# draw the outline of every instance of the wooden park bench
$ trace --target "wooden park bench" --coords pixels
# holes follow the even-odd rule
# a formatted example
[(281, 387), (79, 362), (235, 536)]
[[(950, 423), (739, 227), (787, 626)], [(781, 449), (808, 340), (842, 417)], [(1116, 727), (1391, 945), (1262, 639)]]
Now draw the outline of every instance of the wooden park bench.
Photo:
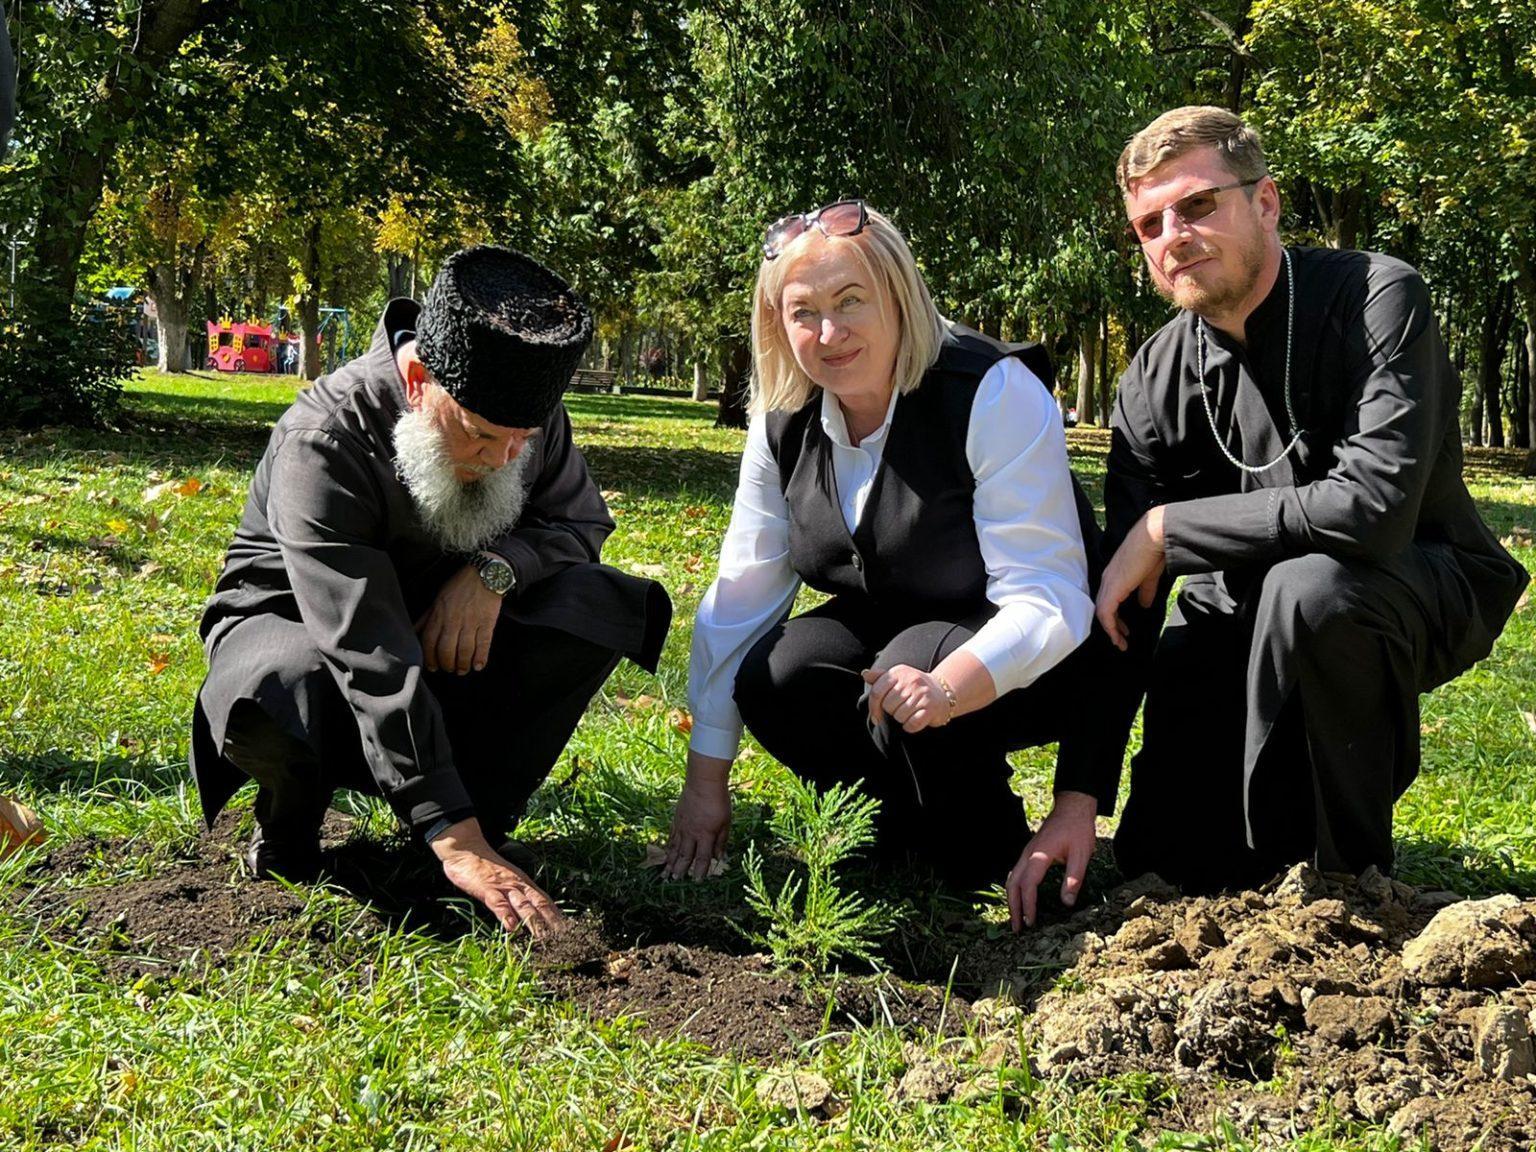
[(617, 373), (609, 370), (580, 368), (576, 370), (571, 382), (571, 389), (577, 391), (596, 391), (608, 393), (616, 391)]

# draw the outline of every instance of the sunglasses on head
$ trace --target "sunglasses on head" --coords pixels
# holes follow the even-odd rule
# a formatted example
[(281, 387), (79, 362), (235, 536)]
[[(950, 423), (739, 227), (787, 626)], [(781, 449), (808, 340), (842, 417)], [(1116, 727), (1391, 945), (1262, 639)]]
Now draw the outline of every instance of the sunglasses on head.
[(769, 226), (765, 232), (762, 247), (764, 259), (775, 260), (785, 247), (812, 227), (816, 227), (826, 236), (852, 236), (861, 233), (869, 221), (864, 201), (858, 199), (844, 199), (825, 205), (809, 213), (799, 213), (786, 216)]
[(1260, 177), (1204, 189), (1190, 194), (1177, 200), (1158, 211), (1147, 213), (1128, 222), (1126, 230), (1133, 240), (1141, 244), (1148, 243), (1162, 236), (1165, 214), (1170, 210), (1184, 223), (1193, 223), (1208, 217), (1217, 209), (1219, 193), (1255, 185), (1266, 177)]

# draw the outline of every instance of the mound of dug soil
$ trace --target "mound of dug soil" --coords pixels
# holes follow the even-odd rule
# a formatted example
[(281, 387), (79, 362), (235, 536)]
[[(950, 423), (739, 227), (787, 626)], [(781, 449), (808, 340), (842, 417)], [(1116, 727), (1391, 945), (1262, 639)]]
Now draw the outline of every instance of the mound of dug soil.
[[(387, 925), (408, 925), (448, 938), (468, 932), (467, 903), (421, 855), (365, 840), (346, 841), (348, 822), (333, 812), (326, 820), (326, 859), (331, 882), (359, 897), (359, 913), (343, 922), (306, 915), (306, 889), (249, 881), (235, 860), (233, 828), (224, 822), (191, 853), (150, 877), (110, 886), (81, 886), (78, 879), (97, 863), (134, 851), (124, 844), (85, 840), (59, 846), (31, 868), (20, 906), (52, 936), (95, 949), (108, 972), (129, 982), (143, 975), (220, 966), (261, 936), (351, 951)], [(565, 931), (530, 948), (532, 963), (549, 992), (600, 1017), (637, 1016), (654, 1035), (679, 1036), (746, 1059), (763, 1060), (794, 1054), (802, 1044), (823, 1034), (829, 1020), (826, 997), (813, 998), (793, 980), (773, 970), (766, 956), (652, 938), (637, 945), (631, 927), (609, 931), (600, 915), (576, 917)], [(942, 988), (849, 977), (836, 988), (829, 1018), (834, 1029), (884, 1022), (927, 1029), (965, 1015), (966, 1003), (951, 999), (947, 1011)]]
[[(1207, 1127), (1215, 1113), (1247, 1132), (1281, 1138), (1313, 1127), (1321, 1115), (1386, 1126), (1407, 1138), (1428, 1131), (1436, 1148), (1528, 1149), (1536, 1145), (1536, 901), (1504, 896), (1465, 902), (1454, 894), (1420, 892), (1371, 871), (1359, 879), (1324, 877), (1303, 864), (1259, 892), (1211, 898), (1181, 898), (1152, 877), (1113, 890), (1102, 905), (1021, 938), (977, 944), (961, 960), (970, 981), (1006, 990), (1027, 1013), (1024, 1054), (1041, 1075), (1078, 1080), (1135, 1072), (1159, 1075), (1176, 1098), (1167, 1120), (1177, 1127)], [(994, 1013), (996, 1001), (977, 1006)]]

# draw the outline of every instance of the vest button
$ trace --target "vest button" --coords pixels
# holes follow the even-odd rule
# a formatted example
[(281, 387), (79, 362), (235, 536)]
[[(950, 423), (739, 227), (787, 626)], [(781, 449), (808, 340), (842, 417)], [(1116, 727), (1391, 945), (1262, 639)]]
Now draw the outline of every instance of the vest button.
[(853, 568), (857, 571), (862, 571), (864, 566), (862, 556), (857, 552), (853, 552), (851, 556), (851, 563)]

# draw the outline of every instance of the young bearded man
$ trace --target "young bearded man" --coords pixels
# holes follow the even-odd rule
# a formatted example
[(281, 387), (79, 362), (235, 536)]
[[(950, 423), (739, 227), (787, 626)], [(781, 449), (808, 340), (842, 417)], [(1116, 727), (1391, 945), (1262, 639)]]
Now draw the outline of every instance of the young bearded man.
[[(1488, 654), (1529, 577), (1482, 522), (1462, 479), (1458, 378), (1447, 357), (1425, 284), (1412, 266), (1378, 253), (1287, 247), (1279, 240), (1280, 196), (1255, 133), (1225, 109), (1192, 106), (1166, 113), (1131, 139), (1116, 171), (1130, 225), (1156, 288), (1182, 310), (1136, 354), (1120, 384), (1106, 484), (1106, 569), (1096, 601), (1096, 618), (1120, 650), (1106, 670), (1111, 726), (1122, 741), (1145, 691), (1143, 747), (1132, 763), (1131, 792), (1114, 841), (1117, 864), (1127, 876), (1152, 871), (1191, 890), (1251, 885), (1302, 859), (1331, 872), (1393, 866), (1392, 807), (1420, 769), (1418, 697)], [(1009, 877), (1013, 923), (1033, 923), (1039, 880), (1054, 861), (1068, 865), (1064, 894), (1074, 894), (1093, 849), (1096, 802), (1084, 794), (1063, 793)], [(1185, 579), (1164, 627), (1167, 594), (1179, 576)]]

